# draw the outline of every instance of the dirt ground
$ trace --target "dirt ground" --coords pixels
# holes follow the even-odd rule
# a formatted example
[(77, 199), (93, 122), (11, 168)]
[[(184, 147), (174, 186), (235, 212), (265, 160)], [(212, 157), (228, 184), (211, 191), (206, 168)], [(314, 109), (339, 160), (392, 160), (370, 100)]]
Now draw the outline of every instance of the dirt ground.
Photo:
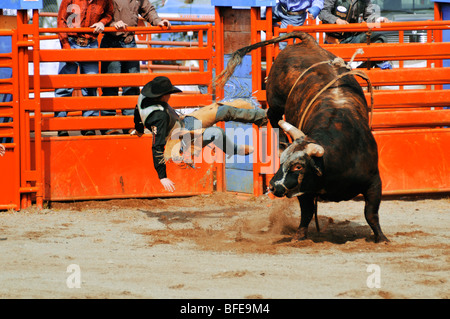
[(299, 222), (300, 214), (297, 199), (271, 199), (266, 196), (245, 198), (228, 192), (186, 198), (138, 199), (52, 203), (50, 208), (0, 212), (0, 298), (156, 298), (160, 299), (185, 298), (227, 299), (232, 298), (284, 298), (426, 298), (441, 299), (450, 297), (450, 200), (447, 196), (436, 199), (410, 198), (384, 199), (381, 205), (380, 216), (382, 229), (391, 242), (387, 244), (374, 244), (372, 233), (363, 216), (364, 201), (359, 200), (337, 203), (319, 203), (319, 218), (321, 233), (317, 232), (313, 221), (310, 226), (310, 239), (292, 244), (290, 240)]

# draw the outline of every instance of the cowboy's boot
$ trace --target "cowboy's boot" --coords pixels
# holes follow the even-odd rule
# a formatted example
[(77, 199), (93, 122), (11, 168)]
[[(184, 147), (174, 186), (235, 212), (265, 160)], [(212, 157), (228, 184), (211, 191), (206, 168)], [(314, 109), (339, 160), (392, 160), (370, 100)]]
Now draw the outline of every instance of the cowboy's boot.
[(220, 105), (217, 110), (215, 121), (217, 122), (222, 121), (233, 121), (245, 123), (253, 123), (258, 126), (262, 126), (267, 124), (267, 115), (265, 110), (259, 108), (255, 108), (249, 109), (238, 108), (228, 105)]

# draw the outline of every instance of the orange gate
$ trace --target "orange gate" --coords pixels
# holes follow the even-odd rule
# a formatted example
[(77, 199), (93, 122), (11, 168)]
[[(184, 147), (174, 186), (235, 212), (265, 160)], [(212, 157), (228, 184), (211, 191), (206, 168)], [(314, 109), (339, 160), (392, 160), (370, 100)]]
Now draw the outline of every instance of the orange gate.
[[(34, 78), (33, 85), (37, 88), (34, 93), (37, 98), (30, 97), (28, 80), (28, 47), (33, 47), (32, 59), (38, 59), (39, 47), (37, 22), (33, 24), (28, 24), (27, 10), (18, 10), (16, 22), (6, 21), (18, 26), (10, 31), (2, 31), (0, 35), (11, 37), (11, 52), (0, 54), (0, 63), (2, 67), (11, 68), (12, 72), (12, 78), (1, 80), (1, 93), (11, 96), (11, 101), (0, 102), (0, 116), (11, 121), (0, 124), (0, 137), (6, 138), (8, 142), (4, 144), (6, 152), (0, 163), (2, 178), (0, 193), (0, 209), (18, 209), (32, 204), (32, 195), (38, 206), (42, 206), (43, 196), (42, 163), (40, 156), (35, 157), (30, 154), (41, 153), (41, 139), (37, 138), (33, 144), (30, 132), (33, 131), (36, 136), (40, 137), (41, 128), (40, 124), (41, 118), (39, 97), (40, 77)], [(35, 74), (39, 74), (39, 64), (35, 63), (33, 70)], [(38, 22), (38, 11), (34, 10), (34, 20)], [(34, 123), (29, 122), (31, 117), (35, 119)]]
[[(214, 99), (211, 82), (213, 75), (213, 25), (173, 26), (169, 31), (156, 27), (137, 27), (128, 29), (139, 34), (152, 34), (164, 32), (193, 32), (199, 39), (188, 48), (159, 48), (150, 46), (133, 49), (101, 49), (79, 50), (44, 49), (39, 46), (45, 40), (56, 39), (56, 35), (41, 35), (66, 31), (58, 28), (38, 28), (38, 10), (33, 10), (33, 23), (29, 23), (26, 10), (18, 10), (17, 29), (2, 31), (1, 35), (11, 36), (12, 52), (0, 55), (0, 66), (13, 68), (13, 78), (1, 80), (1, 93), (12, 94), (12, 102), (0, 103), (0, 117), (12, 118), (11, 122), (0, 124), (0, 137), (13, 138), (13, 142), (5, 144), (7, 152), (0, 162), (2, 181), (0, 188), (0, 209), (18, 209), (28, 207), (35, 201), (38, 207), (42, 207), (44, 200), (74, 200), (162, 196), (182, 196), (212, 192), (218, 186), (214, 182), (222, 173), (220, 164), (201, 162), (191, 166), (168, 162), (168, 173), (176, 185), (176, 193), (167, 193), (159, 182), (153, 167), (151, 148), (152, 142), (151, 133), (140, 138), (127, 134), (111, 136), (103, 135), (83, 136), (78, 133), (82, 130), (130, 129), (134, 127), (133, 117), (121, 115), (122, 109), (134, 109), (138, 96), (106, 96), (84, 97), (76, 93), (83, 87), (109, 87), (142, 86), (155, 77), (161, 75), (169, 76), (174, 85), (184, 87), (183, 94), (174, 95), (169, 103), (181, 111), (212, 103)], [(40, 74), (40, 63), (96, 61), (102, 62), (111, 60), (158, 61), (198, 61), (199, 66), (194, 70), (159, 70), (157, 74), (152, 68), (137, 74), (78, 74), (72, 75)], [(89, 110), (97, 111), (116, 109), (118, 116), (101, 116), (81, 117), (82, 111)], [(53, 92), (57, 88), (75, 88), (74, 96), (67, 98), (57, 98), (46, 93)], [(67, 111), (69, 116), (63, 118), (54, 117), (54, 112)], [(69, 137), (60, 137), (55, 133), (61, 130), (71, 131)], [(105, 32), (113, 32), (115, 28), (106, 28)], [(89, 27), (80, 32), (93, 32)], [(199, 90), (199, 86), (206, 88), (206, 92)], [(29, 75), (28, 64), (33, 70)]]

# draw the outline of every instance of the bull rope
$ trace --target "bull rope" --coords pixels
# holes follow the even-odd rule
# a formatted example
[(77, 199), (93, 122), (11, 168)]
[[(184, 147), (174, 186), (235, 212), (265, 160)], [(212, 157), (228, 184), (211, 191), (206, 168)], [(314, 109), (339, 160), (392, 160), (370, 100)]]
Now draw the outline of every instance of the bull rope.
[(353, 70), (339, 75), (325, 86), (322, 90), (317, 93), (315, 97), (311, 100), (309, 104), (305, 110), (303, 114), (299, 125), (299, 129), (302, 130), (303, 124), (307, 113), (309, 109), (313, 103), (318, 97), (321, 94), (337, 81), (344, 77), (348, 75), (355, 75), (359, 76), (365, 80), (368, 84), (369, 91), (371, 96), (371, 102), (370, 111), (371, 115), (369, 123), (369, 128), (372, 129), (373, 111), (373, 88), (369, 78), (363, 71), (359, 70)]
[(311, 69), (323, 64), (330, 64), (338, 66), (345, 67), (351, 71), (339, 75), (334, 79), (328, 83), (325, 87), (320, 90), (310, 102), (303, 113), (298, 129), (302, 130), (305, 118), (310, 108), (317, 98), (326, 90), (339, 80), (344, 77), (348, 75), (356, 75), (362, 78), (367, 82), (369, 91), (371, 96), (371, 100), (370, 111), (371, 114), (369, 124), (370, 129), (372, 129), (373, 111), (373, 104), (374, 100), (373, 95), (373, 87), (369, 78), (366, 73), (360, 70), (351, 70), (350, 64), (352, 63), (356, 55), (363, 53), (362, 49), (358, 49), (353, 55), (349, 63), (345, 65), (345, 61), (341, 58), (337, 57), (333, 60), (322, 61), (314, 64), (307, 69), (301, 73), (291, 88), (286, 101), (288, 101), (290, 97), (293, 90), (300, 79)]

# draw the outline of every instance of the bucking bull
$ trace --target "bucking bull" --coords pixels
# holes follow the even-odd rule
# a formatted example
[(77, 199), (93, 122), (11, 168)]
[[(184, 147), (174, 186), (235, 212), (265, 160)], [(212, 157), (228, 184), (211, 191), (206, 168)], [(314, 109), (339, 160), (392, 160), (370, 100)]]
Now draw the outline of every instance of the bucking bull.
[[(378, 168), (378, 156), (377, 145), (372, 133), (369, 121), (369, 109), (362, 89), (353, 75), (358, 75), (370, 82), (363, 72), (350, 69), (344, 61), (318, 45), (312, 36), (302, 32), (293, 32), (279, 37), (242, 48), (234, 52), (225, 70), (217, 77), (216, 82), (223, 85), (231, 76), (246, 54), (255, 49), (291, 38), (299, 38), (301, 42), (288, 46), (280, 52), (273, 64), (267, 79), (267, 102), (269, 106), (267, 115), (273, 128), (281, 128), (292, 137), (292, 142), (280, 155), (280, 167), (270, 182), (270, 191), (276, 196), (298, 197), (301, 211), (300, 225), (293, 239), (301, 240), (306, 238), (308, 226), (317, 210), (317, 198), (337, 202), (351, 199), (360, 194), (364, 195), (365, 205), (364, 212), (366, 220), (375, 234), (375, 242), (388, 241), (381, 229), (378, 214), (381, 198), (381, 181)], [(280, 142), (286, 136), (280, 131)]]

